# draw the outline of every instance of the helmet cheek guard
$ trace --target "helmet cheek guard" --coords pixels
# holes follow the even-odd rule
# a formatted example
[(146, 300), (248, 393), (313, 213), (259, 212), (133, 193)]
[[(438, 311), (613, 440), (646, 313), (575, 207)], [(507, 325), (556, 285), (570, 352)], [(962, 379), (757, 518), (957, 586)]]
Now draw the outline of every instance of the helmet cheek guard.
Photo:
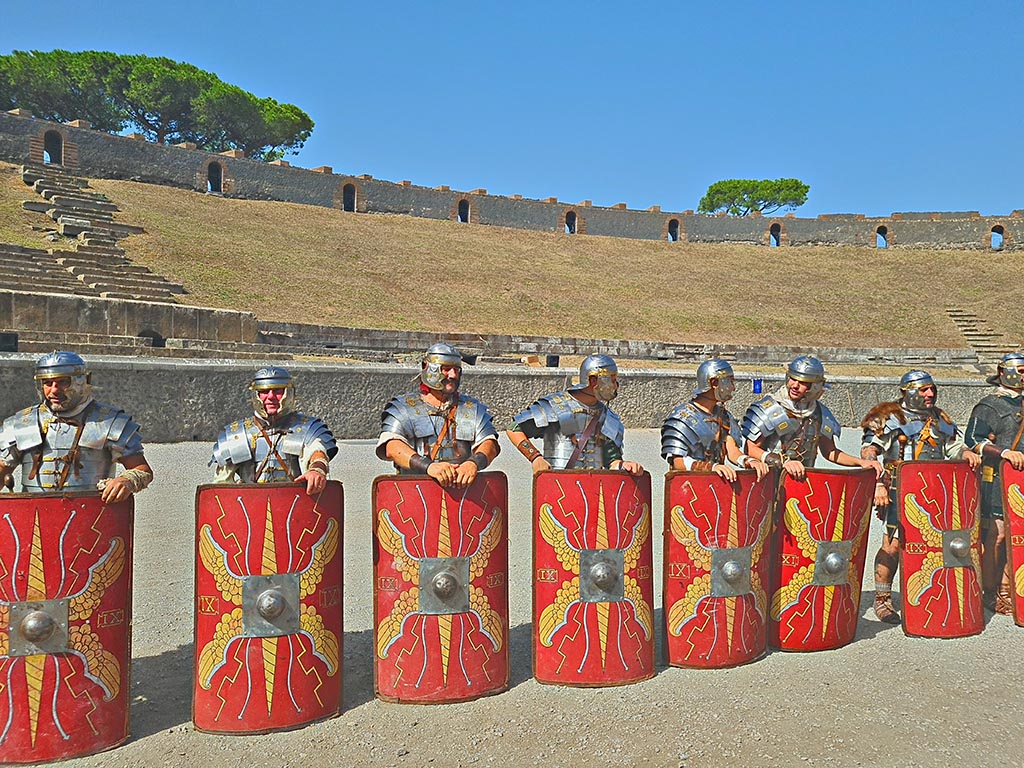
[[(289, 371), (279, 366), (269, 366), (258, 370), (249, 386), (252, 406), (255, 414), (263, 419), (280, 418), (296, 410), (297, 400), (294, 391), (294, 381)], [(271, 417), (267, 412), (259, 393), (280, 388), (284, 391), (280, 401), (278, 412)]]
[(715, 379), (718, 385), (714, 388), (716, 401), (723, 403), (727, 402), (733, 398), (736, 388), (734, 377), (730, 375)]
[(616, 374), (604, 375), (599, 375), (595, 374), (597, 381), (594, 388), (594, 395), (600, 400), (604, 402), (609, 402), (617, 396), (618, 390), (618, 384)]
[(461, 375), (463, 359), (461, 353), (451, 345), (443, 342), (432, 345), (425, 353), (423, 357), (420, 378), (423, 385), (433, 390), (441, 390), (448, 379), (443, 370), (444, 367), (451, 367), (457, 369), (458, 375), (453, 383), (457, 389), (461, 379)]
[(65, 378), (69, 380), (69, 384), (63, 391), (65, 402), (60, 405), (59, 411), (71, 411), (92, 397), (91, 378), (85, 362), (78, 354), (68, 351), (55, 351), (40, 358), (36, 363), (34, 378), (38, 383), (38, 389), (41, 400), (47, 407), (51, 407), (45, 396), (43, 389), (45, 382)]
[(1024, 376), (1021, 372), (1024, 367), (1024, 352), (1012, 352), (1005, 355), (998, 365), (998, 383), (1005, 388), (1016, 390), (1021, 390), (1024, 386)]

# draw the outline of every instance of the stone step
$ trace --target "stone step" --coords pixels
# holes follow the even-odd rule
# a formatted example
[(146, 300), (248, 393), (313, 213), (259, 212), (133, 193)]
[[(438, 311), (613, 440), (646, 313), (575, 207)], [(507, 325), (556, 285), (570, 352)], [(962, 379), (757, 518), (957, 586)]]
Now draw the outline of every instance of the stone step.
[(88, 183), (86, 180), (50, 166), (23, 166), (22, 171), (22, 178), (25, 183), (30, 186), (34, 185), (38, 180), (47, 180), (56, 183), (63, 183), (83, 189), (88, 187)]
[(177, 303), (171, 294), (160, 295), (156, 294), (141, 296), (135, 292), (127, 292), (116, 289), (99, 291), (98, 295), (102, 298), (137, 300), (153, 302), (172, 303)]
[(152, 280), (115, 276), (104, 274), (102, 275), (77, 275), (78, 280), (98, 291), (117, 290), (137, 292), (141, 295), (185, 294), (185, 290), (182, 286), (171, 283), (158, 276), (154, 276)]
[(58, 194), (48, 195), (43, 195), (53, 206), (79, 211), (92, 211), (112, 214), (118, 212), (119, 208), (114, 204), (105, 200), (97, 200), (81, 196), (70, 196)]
[(108, 271), (114, 268), (126, 268), (132, 266), (124, 258), (117, 262), (116, 257), (100, 258), (88, 255), (82, 256), (76, 255), (76, 252), (69, 252), (68, 256), (59, 256), (55, 259), (58, 265), (66, 269), (73, 267), (82, 267)]
[(63, 206), (54, 206), (46, 212), (54, 221), (58, 221), (62, 217), (67, 217), (80, 219), (92, 222), (98, 225), (107, 225), (113, 222), (113, 214), (106, 212), (87, 210)]
[(27, 200), (22, 202), (22, 207), (24, 210), (46, 214), (53, 208), (49, 202), (42, 200)]
[(124, 257), (124, 250), (115, 245), (99, 244), (91, 244), (80, 241), (76, 246), (75, 253), (87, 255), (94, 255), (101, 258), (106, 257)]
[[(152, 346), (152, 339), (147, 337), (89, 334), (91, 333), (44, 331), (33, 329), (10, 329), (19, 334), (19, 340), (57, 344), (75, 345), (82, 344), (102, 344), (122, 346), (139, 346), (148, 347)], [(4, 332), (8, 329), (0, 329), (0, 332)]]
[(150, 276), (164, 280), (162, 276), (156, 274), (143, 265), (125, 264), (112, 267), (104, 265), (85, 259), (79, 260), (61, 259), (61, 267), (71, 273), (77, 275), (81, 274), (107, 277), (122, 274), (137, 279), (143, 276)]

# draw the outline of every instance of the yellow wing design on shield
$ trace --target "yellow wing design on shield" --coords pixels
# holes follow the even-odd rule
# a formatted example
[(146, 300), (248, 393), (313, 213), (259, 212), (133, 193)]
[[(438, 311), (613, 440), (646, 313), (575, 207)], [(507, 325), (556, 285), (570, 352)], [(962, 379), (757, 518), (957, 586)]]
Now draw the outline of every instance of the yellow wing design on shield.
[(242, 601), (242, 580), (233, 574), (228, 567), (228, 555), (213, 539), (211, 525), (204, 525), (201, 530), (199, 540), (199, 555), (204, 567), (213, 575), (218, 589), (225, 600), (236, 605), (240, 605)]
[(402, 633), (402, 626), (406, 617), (418, 611), (419, 603), (419, 588), (414, 586), (409, 590), (402, 592), (394, 604), (390, 613), (378, 623), (377, 640), (377, 653), (379, 658), (386, 658), (391, 645)]
[(539, 527), (542, 538), (554, 549), (557, 558), (565, 570), (575, 574), (579, 574), (580, 566), (580, 553), (569, 542), (566, 529), (555, 518), (552, 512), (552, 505), (542, 503), (539, 516)]
[(490, 559), (491, 554), (501, 541), (503, 529), (503, 521), (500, 509), (495, 509), (490, 522), (481, 536), (477, 551), (470, 558), (470, 580), (474, 580), (483, 574)]
[(682, 506), (677, 505), (672, 508), (670, 519), (670, 530), (674, 538), (684, 546), (690, 559), (696, 567), (704, 571), (710, 571), (712, 563), (712, 552), (699, 545), (695, 531), (684, 519)]
[(805, 557), (814, 560), (818, 549), (818, 541), (811, 536), (810, 523), (799, 511), (799, 498), (789, 498), (785, 504), (784, 521), (787, 528), (794, 536), (798, 546)]
[(394, 526), (387, 509), (381, 509), (379, 513), (379, 524), (377, 528), (377, 536), (380, 546), (393, 556), (395, 566), (401, 573), (403, 580), (410, 583), (418, 584), (419, 572), (419, 562), (406, 549), (403, 536)]
[(624, 562), (624, 572), (632, 571), (636, 566), (641, 556), (644, 546), (649, 539), (651, 523), (649, 511), (647, 505), (643, 505), (640, 518), (634, 528), (633, 533), (632, 540), (628, 548), (625, 549), (623, 554)]
[(100, 685), (104, 691), (104, 701), (110, 701), (119, 694), (121, 679), (121, 668), (118, 659), (112, 654), (103, 648), (99, 637), (92, 630), (88, 623), (71, 626), (69, 634), (69, 647), (83, 656), (86, 661), (85, 674)]
[(339, 528), (335, 519), (329, 519), (324, 535), (314, 546), (314, 552), (310, 564), (300, 575), (300, 599), (306, 597), (314, 592), (323, 579), (323, 574), (327, 564), (334, 558), (337, 550), (339, 535)]
[(669, 609), (667, 623), (668, 631), (674, 636), (678, 636), (681, 632), (682, 626), (691, 618), (696, 615), (698, 602), (702, 599), (709, 596), (711, 592), (711, 575), (706, 573), (696, 579), (688, 585), (685, 596), (672, 605)]
[(121, 537), (113, 537), (107, 552), (90, 570), (90, 577), (85, 587), (69, 600), (69, 621), (88, 619), (99, 605), (104, 593), (122, 574), (125, 563), (125, 543)]
[(940, 549), (942, 548), (942, 532), (938, 530), (932, 525), (931, 520), (927, 512), (917, 501), (915, 494), (910, 493), (905, 497), (904, 510), (904, 515), (907, 522), (919, 531), (925, 543), (930, 547)]
[(225, 651), (230, 642), (242, 634), (242, 607), (235, 607), (230, 614), (224, 614), (219, 622), (212, 638), (201, 651), (197, 664), (197, 675), (200, 684), (205, 690), (209, 690), (212, 677), (218, 667), (223, 663)]
[(557, 592), (554, 601), (543, 609), (538, 624), (538, 636), (543, 645), (550, 647), (552, 643), (552, 639), (558, 629), (567, 622), (567, 615), (571, 605), (580, 599), (580, 586), (578, 576), (569, 581), (565, 581)]
[(300, 629), (309, 634), (313, 641), (314, 652), (326, 662), (329, 675), (334, 675), (338, 667), (339, 645), (337, 636), (325, 628), (322, 617), (318, 615), (315, 608), (307, 605), (302, 607), (299, 616)]

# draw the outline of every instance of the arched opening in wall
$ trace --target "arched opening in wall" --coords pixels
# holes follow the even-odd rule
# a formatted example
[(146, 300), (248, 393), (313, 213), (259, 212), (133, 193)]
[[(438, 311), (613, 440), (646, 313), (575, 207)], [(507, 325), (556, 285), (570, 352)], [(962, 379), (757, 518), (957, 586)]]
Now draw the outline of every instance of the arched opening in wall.
[(48, 164), (63, 165), (63, 139), (60, 133), (56, 131), (51, 130), (44, 133), (44, 149), (43, 156), (44, 164)]
[(357, 202), (357, 194), (355, 185), (351, 183), (348, 183), (343, 186), (342, 195), (342, 210), (348, 212), (356, 212)]
[(565, 215), (565, 221), (564, 223), (565, 233), (573, 235), (577, 233), (577, 214), (573, 211), (568, 211)]
[(1000, 225), (996, 225), (992, 227), (990, 235), (990, 244), (992, 249), (1001, 249), (1003, 246), (1005, 233), (1004, 228)]
[(770, 226), (769, 233), (769, 247), (779, 247), (780, 243), (781, 227), (778, 223), (774, 223)]
[(465, 199), (461, 199), (458, 204), (457, 219), (459, 223), (470, 223), (470, 205), (469, 201)]
[(887, 248), (888, 244), (887, 238), (888, 236), (888, 231), (886, 226), (879, 226), (876, 230), (876, 248)]
[(667, 239), (671, 242), (675, 242), (679, 240), (679, 226), (680, 228), (679, 220), (674, 218), (669, 220), (667, 230)]
[(207, 168), (207, 192), (221, 195), (223, 184), (223, 170), (221, 164), (217, 162), (211, 162)]
[(140, 338), (147, 338), (151, 339), (151, 346), (154, 348), (164, 348), (166, 345), (166, 340), (162, 335), (151, 329), (142, 329), (136, 336)]

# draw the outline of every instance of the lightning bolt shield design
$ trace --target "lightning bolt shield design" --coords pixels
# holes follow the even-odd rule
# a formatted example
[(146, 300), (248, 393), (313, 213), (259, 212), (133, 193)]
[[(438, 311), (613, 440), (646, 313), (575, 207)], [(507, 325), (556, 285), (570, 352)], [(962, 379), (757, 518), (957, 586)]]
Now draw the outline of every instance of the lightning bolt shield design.
[(977, 476), (964, 461), (909, 461), (901, 464), (897, 471), (897, 493), (903, 536), (900, 558), (900, 579), (904, 598), (902, 616), (905, 634), (926, 637), (962, 637), (980, 633), (984, 628), (981, 588), (980, 557), (980, 484)]
[(374, 672), (376, 697), (386, 701), (410, 703), (447, 703), (470, 700), (506, 690), (509, 680), (508, 629), (508, 599), (507, 478), (500, 472), (481, 472), (468, 488), (443, 488), (428, 476), (406, 475), (377, 477), (373, 485), (374, 575)]
[(649, 473), (638, 476), (608, 471), (548, 471), (534, 479), (534, 624), (533, 641), (534, 677), (541, 683), (587, 687), (619, 685), (641, 681), (653, 677), (653, 583)]
[(711, 472), (671, 472), (666, 475), (664, 541), (663, 600), (669, 665), (693, 668), (725, 668), (754, 661), (766, 653), (768, 558), (767, 545), (775, 499), (775, 487), (770, 476), (758, 482), (754, 471), (739, 471), (736, 483), (729, 483)]
[(807, 652), (834, 649), (852, 642), (856, 632), (875, 476), (872, 470), (807, 469), (806, 480), (796, 480), (785, 474), (782, 483), (773, 549), (778, 555), (772, 563), (772, 583), (777, 585), (769, 603), (768, 641), (770, 646), (786, 651)]
[(0, 751), (10, 762), (45, 762), (89, 755), (114, 747), (128, 738), (128, 671), (129, 667), (133, 501), (104, 505), (95, 491), (60, 494), (5, 494), (0, 497)]
[(320, 494), (310, 497), (301, 485), (282, 483), (244, 485), (224, 484), (199, 486), (196, 497), (196, 653), (193, 695), (193, 720), (198, 730), (217, 733), (261, 733), (287, 729), (336, 716), (341, 709), (343, 488), (331, 480)]

